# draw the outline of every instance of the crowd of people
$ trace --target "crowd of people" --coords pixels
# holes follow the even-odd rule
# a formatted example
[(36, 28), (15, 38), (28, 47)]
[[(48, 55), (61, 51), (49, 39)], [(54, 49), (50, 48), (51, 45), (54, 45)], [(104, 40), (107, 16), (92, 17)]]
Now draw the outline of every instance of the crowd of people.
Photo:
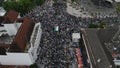
[[(42, 37), (40, 43), (40, 52), (38, 62), (39, 60), (39, 64), (43, 64), (46, 68), (48, 66), (50, 68), (66, 68), (67, 65), (71, 63), (74, 57), (75, 52), (71, 50), (71, 46), (73, 41), (72, 40), (72, 33), (79, 33), (81, 27), (85, 27), (88, 23), (95, 22), (93, 21), (97, 22), (97, 19), (83, 18), (85, 19), (80, 18), (80, 17), (78, 18), (67, 13), (66, 8), (67, 7), (64, 1), (60, 0), (55, 0), (55, 4), (54, 2), (53, 6), (49, 6), (43, 5), (44, 6), (39, 6), (34, 9), (24, 16), (27, 17), (31, 18), (37, 23), (41, 23), (42, 33)], [(59, 27), (58, 31), (54, 31), (54, 27), (57, 26)], [(82, 22), (84, 24), (79, 24)]]
[[(35, 22), (40, 22), (41, 24), (42, 32), (42, 36), (40, 44), (40, 46), (41, 50), (40, 48), (39, 60), (38, 58), (39, 63), (45, 65), (43, 66), (47, 66), (51, 68), (66, 68), (68, 65), (72, 60), (74, 56), (72, 55), (74, 54), (72, 50), (71, 50), (72, 40), (72, 33), (80, 32), (80, 26), (79, 22), (76, 21), (77, 18), (68, 14), (66, 11), (66, 7), (65, 3), (61, 0), (57, 0), (53, 5), (54, 6), (41, 6), (37, 7), (31, 11), (27, 14), (24, 16), (32, 18)], [(54, 27), (57, 26), (58, 26), (59, 30), (58, 31), (54, 31)], [(71, 52), (72, 51), (72, 54)]]

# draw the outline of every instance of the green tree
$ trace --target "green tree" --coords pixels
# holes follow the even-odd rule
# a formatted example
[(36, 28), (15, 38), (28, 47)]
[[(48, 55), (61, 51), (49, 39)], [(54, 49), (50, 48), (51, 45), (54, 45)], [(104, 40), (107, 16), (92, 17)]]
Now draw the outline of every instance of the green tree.
[(38, 68), (37, 64), (35, 63), (31, 65), (30, 64), (30, 68)]
[(99, 26), (95, 24), (90, 24), (89, 23), (88, 28), (98, 28)]
[(75, 2), (77, 3), (77, 0), (71, 0), (72, 3)]
[(106, 22), (101, 22), (99, 26), (101, 28), (103, 28), (107, 25)]
[(120, 10), (120, 2), (117, 2), (116, 5), (116, 10), (119, 14)]
[[(34, 6), (32, 2), (29, 1), (31, 0), (21, 0), (19, 3), (19, 12), (23, 12), (21, 13), (24, 14), (31, 10)], [(22, 10), (21, 11), (21, 9), (22, 9)]]
[(29, 11), (34, 7), (33, 3), (29, 0), (19, 0), (18, 2), (14, 1), (9, 1), (11, 2), (7, 1), (2, 4), (4, 5), (3, 6), (6, 11), (12, 10), (16, 10), (14, 11), (20, 12), (21, 15), (23, 15)]
[(41, 5), (39, 6), (44, 5), (42, 4), (46, 1), (44, 0), (35, 0), (35, 4), (37, 5)]
[(66, 2), (68, 1), (66, 0), (62, 0)]
[(25, 14), (36, 6), (38, 5), (42, 5), (45, 1), (46, 0), (21, 0), (17, 1), (17, 2), (13, 0), (14, 1), (7, 1), (3, 3), (3, 6), (6, 11), (13, 10), (14, 10), (20, 13), (21, 15), (21, 16)]

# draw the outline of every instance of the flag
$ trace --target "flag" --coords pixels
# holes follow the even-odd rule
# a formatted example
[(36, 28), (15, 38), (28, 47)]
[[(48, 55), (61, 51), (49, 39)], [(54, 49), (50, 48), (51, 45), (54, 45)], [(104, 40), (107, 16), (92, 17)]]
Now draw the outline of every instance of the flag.
[(54, 26), (54, 31), (58, 31), (59, 30), (59, 26)]

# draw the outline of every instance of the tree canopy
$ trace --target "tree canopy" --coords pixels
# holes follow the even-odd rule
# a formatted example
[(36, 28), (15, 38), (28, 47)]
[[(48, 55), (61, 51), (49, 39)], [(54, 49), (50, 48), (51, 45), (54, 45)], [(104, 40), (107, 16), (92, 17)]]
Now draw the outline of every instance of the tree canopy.
[(101, 22), (99, 26), (100, 28), (104, 28), (107, 24), (106, 22)]
[(93, 24), (91, 22), (88, 26), (88, 28), (103, 28), (108, 24), (105, 22), (100, 22), (100, 24)]
[(30, 68), (38, 68), (37, 64), (35, 63), (31, 65), (30, 64)]
[(117, 2), (116, 5), (116, 10), (119, 14), (120, 10), (120, 2)]
[(15, 2), (17, 1), (7, 1), (3, 3), (3, 6), (6, 11), (13, 10), (18, 11), (16, 12), (20, 12), (21, 15), (23, 15), (32, 9), (36, 6), (38, 5), (42, 5), (44, 2), (44, 0), (18, 0), (20, 1)]
[(98, 28), (99, 26), (95, 24), (90, 24), (89, 23), (88, 28)]

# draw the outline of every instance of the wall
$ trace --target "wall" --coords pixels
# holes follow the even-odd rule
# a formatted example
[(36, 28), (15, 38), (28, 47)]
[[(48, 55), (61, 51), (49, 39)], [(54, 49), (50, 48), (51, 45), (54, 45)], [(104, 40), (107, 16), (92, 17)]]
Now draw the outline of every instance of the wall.
[(3, 65), (30, 65), (34, 62), (32, 62), (28, 53), (7, 53), (7, 55), (0, 55), (0, 63)]
[[(41, 48), (39, 48), (41, 37), (42, 32), (41, 28), (41, 24), (39, 23), (38, 22), (35, 26), (35, 27), (32, 34), (30, 42), (32, 46), (33, 45), (32, 47), (31, 45), (31, 47), (28, 52), (29, 52), (31, 56), (33, 59), (33, 61), (37, 60), (39, 53), (39, 49)], [(34, 35), (35, 34), (37, 35), (35, 41), (34, 45), (33, 43), (32, 45), (32, 39)], [(35, 28), (37, 27), (38, 24), (39, 26), (37, 34), (35, 32)]]

